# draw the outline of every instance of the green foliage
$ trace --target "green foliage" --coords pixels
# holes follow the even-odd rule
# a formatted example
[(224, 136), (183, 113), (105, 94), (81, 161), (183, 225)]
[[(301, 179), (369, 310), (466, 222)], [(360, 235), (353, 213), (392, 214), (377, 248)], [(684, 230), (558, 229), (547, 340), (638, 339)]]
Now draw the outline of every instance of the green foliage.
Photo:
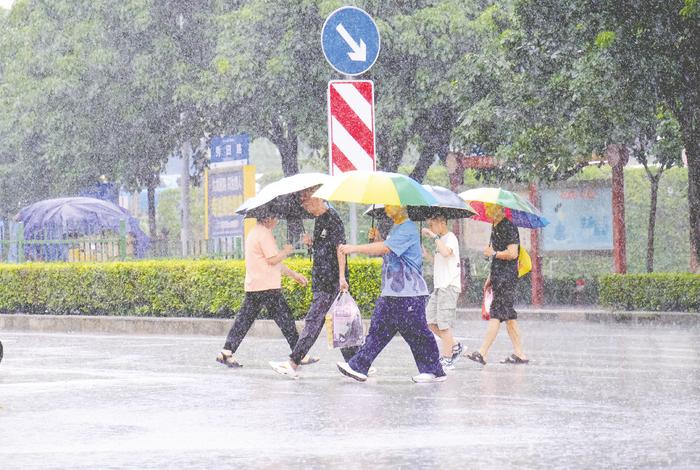
[(617, 275), (608, 275), (600, 277), (600, 304), (622, 310), (681, 311), (700, 312), (700, 275), (687, 273), (653, 273), (651, 274)]
[[(688, 211), (688, 171), (684, 168), (672, 168), (664, 172), (664, 176), (659, 183), (655, 228), (658, 235), (654, 241), (654, 267), (657, 272), (688, 271), (690, 247), (688, 221), (686, 215)], [(646, 271), (645, 265), (650, 196), (650, 182), (643, 168), (625, 170), (625, 206), (628, 272), (639, 273)]]
[[(181, 189), (166, 189), (158, 193), (158, 202), (157, 223), (158, 227), (167, 229), (170, 233), (177, 237), (181, 230), (180, 207)], [(191, 189), (190, 194), (191, 226), (191, 231), (193, 240), (199, 240), (204, 239), (204, 197), (203, 188), (197, 187)]]
[(606, 48), (610, 46), (615, 39), (616, 35), (614, 31), (601, 31), (595, 38), (594, 42), (596, 46), (602, 48)]
[(181, 0), (134, 0), (116, 3), (103, 0), (81, 2), (55, 0), (51, 2), (22, 2), (15, 5), (0, 33), (0, 140), (4, 141), (0, 155), (0, 165), (6, 164), (0, 190), (3, 212), (14, 213), (19, 207), (46, 197), (75, 194), (78, 190), (95, 183), (102, 174), (132, 190), (157, 185), (157, 176), (172, 150), (186, 139), (198, 139), (202, 134), (202, 122), (191, 99), (192, 81), (209, 62), (214, 49), (206, 34), (213, 29), (213, 0), (186, 4)]
[[(689, 171), (688, 216), (696, 255), (700, 258), (700, 142), (698, 138), (700, 118), (700, 63), (697, 59), (700, 55), (700, 26), (696, 0), (605, 0), (594, 2), (582, 0), (543, 3), (532, 0), (516, 0), (516, 17), (523, 32), (524, 41), (516, 51), (524, 51), (525, 69), (531, 78), (541, 77), (551, 83), (553, 77), (561, 76), (566, 93), (552, 93), (564, 106), (551, 108), (573, 132), (570, 136), (580, 149), (580, 154), (585, 157), (593, 151), (602, 156), (601, 150), (609, 143), (621, 143), (632, 147), (639, 138), (654, 142), (656, 137), (668, 130), (662, 123), (654, 123), (659, 107), (664, 108), (676, 122), (675, 134), (679, 135), (686, 152)], [(566, 112), (559, 115), (558, 108)]]
[[(121, 315), (231, 318), (240, 308), (244, 295), (243, 286), (245, 271), (244, 261), (182, 260), (161, 260), (109, 263), (31, 263), (20, 265), (0, 264), (0, 311), (9, 313), (18, 312), (36, 314)], [(349, 262), (351, 292), (365, 316), (369, 315), (379, 294), (381, 271), (381, 261), (357, 259)], [(296, 318), (302, 318), (308, 310), (312, 297), (311, 288), (304, 288), (283, 276), (284, 294)], [(284, 262), (288, 267), (303, 274), (310, 279), (311, 264), (308, 260), (292, 258)]]
[[(198, 317), (230, 318), (239, 310), (244, 297), (243, 286), (245, 270), (243, 261), (178, 260), (107, 263), (33, 263), (21, 265), (0, 265), (0, 311), (8, 313)], [(700, 307), (700, 275), (680, 273), (605, 275), (598, 280), (590, 277), (561, 277), (545, 279), (545, 303), (550, 305), (597, 304), (599, 288), (601, 305), (624, 309), (698, 311)], [(357, 258), (349, 261), (351, 293), (365, 316), (370, 316), (380, 292), (381, 260)], [(296, 318), (302, 318), (308, 310), (312, 297), (311, 289), (302, 287), (285, 277), (283, 281), (284, 294)], [(479, 306), (484, 278), (476, 277), (468, 284), (463, 300), (466, 305)], [(517, 282), (516, 304), (530, 303), (530, 274)], [(311, 263), (307, 260), (298, 258), (285, 261), (286, 265), (310, 278)], [(577, 287), (578, 279), (586, 281)]]
[[(544, 304), (549, 305), (594, 305), (598, 303), (598, 282), (595, 277), (583, 276), (560, 275), (552, 278), (548, 277), (544, 278)], [(462, 299), (463, 304), (472, 307), (480, 306), (483, 298), (483, 287), (486, 277), (475, 277), (468, 283)], [(531, 275), (527, 274), (517, 281), (515, 299), (516, 305), (529, 305), (531, 301)], [(581, 284), (577, 287), (577, 280)]]

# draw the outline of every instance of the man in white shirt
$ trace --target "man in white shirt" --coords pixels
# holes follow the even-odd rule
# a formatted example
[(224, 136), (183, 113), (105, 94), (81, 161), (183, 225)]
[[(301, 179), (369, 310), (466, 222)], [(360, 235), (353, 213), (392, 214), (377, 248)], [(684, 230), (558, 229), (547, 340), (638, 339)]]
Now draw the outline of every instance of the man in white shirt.
[[(457, 299), (461, 291), (461, 272), (460, 267), (459, 244), (457, 238), (448, 228), (446, 218), (440, 214), (434, 217), (427, 219), (428, 227), (422, 229), (423, 235), (430, 237), (435, 241), (434, 268), (434, 288), (426, 307), (426, 316), (428, 325), (431, 331), (440, 338), (441, 363), (443, 368), (452, 369), (454, 364), (459, 358), (463, 349), (461, 344), (455, 341), (452, 331), (456, 317), (456, 309)], [(431, 257), (424, 249), (424, 254), (429, 258)]]

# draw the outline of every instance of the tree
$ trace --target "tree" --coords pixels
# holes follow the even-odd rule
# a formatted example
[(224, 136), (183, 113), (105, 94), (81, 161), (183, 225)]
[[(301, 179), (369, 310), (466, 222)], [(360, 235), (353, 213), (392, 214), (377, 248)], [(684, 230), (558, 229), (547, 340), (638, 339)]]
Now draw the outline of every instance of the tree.
[[(586, 166), (594, 149), (602, 149), (611, 129), (594, 119), (582, 101), (590, 94), (582, 94), (580, 90), (591, 89), (590, 95), (595, 96), (600, 87), (594, 77), (579, 73), (584, 69), (575, 50), (576, 31), (564, 30), (556, 39), (538, 29), (540, 17), (535, 6), (524, 11), (512, 8), (514, 2), (502, 1), (486, 8), (478, 20), (482, 41), (481, 53), (471, 56), (466, 72), (472, 83), (478, 83), (485, 89), (481, 96), (465, 95), (461, 101), (460, 125), (456, 133), (456, 138), (463, 148), (475, 144), (489, 154), (498, 156), (500, 163), (499, 168), (479, 173), (480, 178), (496, 182), (505, 181), (558, 181), (570, 178)], [(538, 4), (544, 17), (566, 16), (568, 9), (566, 2), (545, 2)]]
[(26, 1), (15, 4), (0, 38), (3, 58), (3, 74), (0, 89), (0, 131), (6, 151), (5, 155), (9, 181), (3, 199), (12, 211), (38, 198), (75, 191), (104, 174), (113, 180), (115, 175), (109, 165), (115, 154), (114, 137), (120, 129), (113, 106), (115, 87), (104, 72), (110, 69), (113, 57), (110, 49), (104, 47), (99, 39), (103, 26), (88, 11), (89, 7), (65, 2), (48, 4), (38, 1)]
[[(664, 172), (674, 166), (682, 164), (680, 159), (682, 145), (680, 141), (680, 134), (677, 122), (661, 109), (655, 122), (651, 122), (644, 128), (640, 130), (637, 140), (633, 148), (633, 155), (643, 166), (650, 183), (650, 206), (648, 224), (646, 265), (647, 272), (654, 272), (654, 246), (657, 204), (659, 183)], [(652, 164), (657, 168), (655, 173), (652, 169)]]
[[(0, 88), (0, 134), (8, 149), (4, 158), (6, 178), (0, 186), (5, 200), (16, 208), (38, 198), (74, 193), (102, 175), (131, 189), (148, 188), (151, 236), (156, 233), (154, 197), (159, 175), (168, 157), (180, 142), (204, 135), (200, 107), (192, 98), (191, 91), (199, 70), (209, 63), (213, 54), (213, 44), (208, 35), (214, 20), (213, 1), (191, 3), (184, 0), (134, 0), (116, 3), (100, 0), (85, 2), (27, 0), (16, 4), (8, 18), (8, 26), (0, 35), (4, 72)], [(190, 22), (192, 32), (184, 33), (177, 23), (181, 17)], [(25, 180), (27, 187), (18, 192), (18, 182)]]
[[(606, 77), (607, 83), (614, 84), (613, 89), (631, 103), (648, 97), (651, 88), (678, 123), (688, 162), (688, 195), (691, 242), (696, 258), (700, 259), (700, 123), (700, 54), (700, 8), (696, 0), (645, 0), (641, 1), (621, 0), (605, 0), (598, 2), (577, 1), (565, 3), (524, 1), (516, 2), (517, 17), (528, 38), (525, 44), (531, 51), (530, 56), (536, 58), (545, 66), (553, 63), (553, 70), (561, 70), (556, 59), (564, 54), (582, 61), (591, 53), (603, 49), (618, 74)], [(656, 101), (649, 106), (657, 107)]]
[(419, 149), (419, 159), (410, 174), (412, 178), (422, 181), (436, 157), (443, 162), (454, 140), (454, 131), (458, 126), (463, 104), (481, 99), (489, 88), (492, 78), (472, 68), (475, 58), (485, 53), (481, 18), (491, 2), (468, 2), (445, 0), (438, 2), (405, 2), (382, 6), (377, 14), (383, 42), (381, 58), (370, 73), (377, 84), (377, 126), (380, 142), (389, 142), (388, 149), (378, 144), (381, 168), (390, 171), (397, 171), (408, 144), (413, 144)]
[(325, 127), (325, 97), (326, 81), (331, 75), (325, 68), (319, 39), (324, 16), (320, 4), (328, 2), (253, 0), (230, 12), (222, 14), (218, 21), (221, 27), (217, 40), (217, 54), (214, 60), (214, 71), (208, 78), (208, 104), (218, 110), (219, 119), (216, 127), (220, 130), (248, 131), (254, 136), (267, 137), (279, 149), (284, 176), (289, 176), (298, 172), (298, 147), (300, 134), (309, 137), (322, 135)]

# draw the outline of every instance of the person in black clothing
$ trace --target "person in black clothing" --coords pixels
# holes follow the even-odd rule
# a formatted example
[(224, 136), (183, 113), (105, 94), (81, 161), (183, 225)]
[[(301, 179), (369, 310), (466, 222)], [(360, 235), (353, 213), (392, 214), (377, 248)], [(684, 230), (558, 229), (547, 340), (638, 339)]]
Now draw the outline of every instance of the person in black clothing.
[[(315, 362), (319, 359), (309, 357), (306, 361), (302, 361), (317, 339), (323, 327), (325, 316), (329, 310), (340, 290), (339, 279), (340, 273), (344, 273), (344, 278), (348, 279), (348, 270), (344, 255), (338, 255), (337, 247), (346, 242), (343, 222), (335, 210), (328, 206), (327, 202), (322, 199), (311, 197), (316, 188), (312, 188), (301, 193), (301, 203), (303, 208), (315, 218), (313, 239), (306, 234), (303, 241), (312, 247), (313, 258), (312, 271), (312, 285), (313, 299), (309, 311), (306, 316), (304, 327), (288, 361), (277, 362), (269, 361), (270, 366), (277, 372), (294, 378), (298, 377), (297, 370), (299, 365)], [(357, 347), (340, 349), (346, 361), (350, 359), (357, 351)], [(345, 290), (349, 289), (347, 285), (341, 286)]]
[(514, 354), (505, 359), (504, 363), (523, 364), (529, 362), (522, 350), (520, 331), (517, 322), (517, 313), (514, 308), (515, 289), (518, 278), (519, 235), (517, 227), (505, 217), (504, 207), (493, 204), (486, 204), (486, 216), (493, 221), (493, 225), (490, 244), (484, 250), (484, 255), (491, 259), (491, 272), (484, 285), (484, 292), (491, 288), (493, 292), (493, 300), (490, 311), (490, 317), (485, 338), (479, 350), (466, 355), (470, 359), (485, 365), (487, 355), (500, 329), (500, 323), (506, 322), (506, 327), (514, 349)]

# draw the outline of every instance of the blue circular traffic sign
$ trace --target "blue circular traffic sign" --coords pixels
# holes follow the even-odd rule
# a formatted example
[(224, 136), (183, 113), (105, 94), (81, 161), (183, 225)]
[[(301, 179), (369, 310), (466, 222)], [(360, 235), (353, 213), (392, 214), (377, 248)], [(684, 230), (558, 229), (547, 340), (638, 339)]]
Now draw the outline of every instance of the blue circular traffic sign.
[(371, 68), (378, 56), (380, 48), (380, 37), (376, 24), (370, 15), (363, 10), (353, 6), (346, 6), (338, 9), (329, 15), (324, 24), (322, 31), (322, 46), (325, 58), (334, 69), (340, 73), (352, 76), (362, 74)]

